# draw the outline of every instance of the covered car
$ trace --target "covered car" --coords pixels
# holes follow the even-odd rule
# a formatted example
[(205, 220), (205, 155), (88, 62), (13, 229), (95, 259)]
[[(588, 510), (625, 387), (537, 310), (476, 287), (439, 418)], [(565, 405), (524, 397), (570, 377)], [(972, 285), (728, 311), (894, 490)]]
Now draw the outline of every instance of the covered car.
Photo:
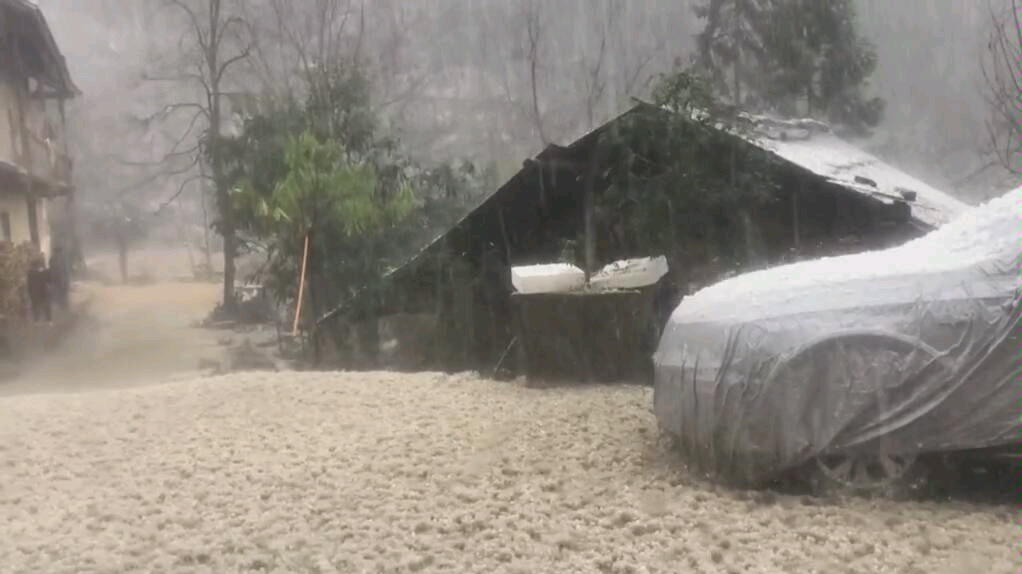
[(1022, 443), (1020, 408), (1020, 266), (1022, 246), (1022, 191), (1022, 187), (966, 212), (923, 237), (891, 249), (806, 261), (749, 273), (725, 280), (686, 297), (672, 313), (654, 356), (655, 374), (654, 412), (662, 429), (673, 436), (692, 467), (724, 480), (760, 485), (795, 469), (814, 468), (837, 481), (866, 487), (896, 480), (922, 454), (1008, 447)]

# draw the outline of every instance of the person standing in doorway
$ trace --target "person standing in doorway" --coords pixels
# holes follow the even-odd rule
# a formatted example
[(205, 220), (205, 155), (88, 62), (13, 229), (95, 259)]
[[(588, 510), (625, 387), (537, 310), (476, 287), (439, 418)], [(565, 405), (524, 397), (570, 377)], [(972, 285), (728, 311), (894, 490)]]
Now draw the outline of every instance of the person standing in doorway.
[(45, 265), (44, 255), (40, 254), (34, 258), (28, 273), (27, 282), (29, 297), (32, 309), (33, 320), (37, 322), (43, 321), (52, 322), (52, 312), (50, 298), (50, 286), (49, 273)]

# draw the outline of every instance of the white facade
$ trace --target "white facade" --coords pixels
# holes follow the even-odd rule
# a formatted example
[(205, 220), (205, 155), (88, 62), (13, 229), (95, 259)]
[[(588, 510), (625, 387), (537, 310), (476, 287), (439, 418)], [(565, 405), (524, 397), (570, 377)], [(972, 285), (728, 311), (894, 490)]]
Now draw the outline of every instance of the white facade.
[[(10, 241), (19, 244), (32, 241), (29, 202), (24, 194), (0, 191), (0, 241)], [(39, 246), (42, 252), (49, 258), (51, 246), (51, 236), (48, 218), (49, 200), (39, 198), (36, 202), (36, 214)]]

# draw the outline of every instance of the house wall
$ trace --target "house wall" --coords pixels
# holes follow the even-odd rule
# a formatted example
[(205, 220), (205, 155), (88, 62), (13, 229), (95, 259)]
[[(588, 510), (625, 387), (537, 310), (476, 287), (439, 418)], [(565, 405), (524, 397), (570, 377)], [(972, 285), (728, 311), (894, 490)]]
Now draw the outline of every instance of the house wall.
[(22, 144), (20, 137), (20, 130), (18, 126), (18, 91), (10, 79), (3, 74), (0, 74), (0, 161), (17, 165), (19, 161)]
[(25, 197), (19, 194), (6, 194), (0, 193), (0, 213), (6, 213), (9, 219), (11, 230), (11, 241), (17, 244), (30, 240), (30, 235), (28, 219), (28, 209)]
[[(0, 213), (5, 213), (9, 216), (11, 231), (11, 241), (18, 244), (31, 241), (28, 204), (24, 195), (13, 193), (0, 193)], [(51, 249), (51, 239), (48, 218), (49, 201), (39, 199), (36, 208), (41, 251), (48, 257)]]
[[(24, 170), (42, 180), (65, 185), (70, 182), (71, 167), (67, 152), (66, 128), (58, 99), (28, 98), (24, 87), (8, 73), (0, 71), (0, 161), (21, 166)], [(23, 139), (20, 119), (24, 113), (27, 138)]]
[(49, 221), (49, 213), (51, 202), (45, 199), (40, 199), (37, 203), (37, 212), (40, 243), (40, 248), (48, 260), (51, 252), (51, 231)]
[(31, 165), (28, 165), (28, 157), (22, 157), (22, 165), (32, 174), (45, 181), (61, 184), (69, 184), (71, 167), (66, 148), (65, 128), (59, 108), (60, 104), (58, 100), (50, 98), (46, 99), (35, 98), (26, 100), (24, 108), (28, 133), (28, 143), (31, 153)]

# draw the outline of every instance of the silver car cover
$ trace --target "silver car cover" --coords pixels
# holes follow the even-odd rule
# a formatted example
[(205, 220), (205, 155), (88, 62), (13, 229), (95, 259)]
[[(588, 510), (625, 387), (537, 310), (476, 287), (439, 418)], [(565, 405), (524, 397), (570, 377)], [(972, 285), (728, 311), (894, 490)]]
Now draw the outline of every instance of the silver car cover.
[(960, 450), (1022, 443), (1019, 280), (1022, 262), (1022, 191), (1021, 187), (966, 213), (922, 238), (888, 250), (802, 262), (745, 274), (714, 284), (684, 299), (670, 317), (655, 354), (654, 410), (661, 428), (675, 437), (692, 467), (723, 479), (749, 483), (763, 482), (821, 455), (877, 450), (897, 454)]

